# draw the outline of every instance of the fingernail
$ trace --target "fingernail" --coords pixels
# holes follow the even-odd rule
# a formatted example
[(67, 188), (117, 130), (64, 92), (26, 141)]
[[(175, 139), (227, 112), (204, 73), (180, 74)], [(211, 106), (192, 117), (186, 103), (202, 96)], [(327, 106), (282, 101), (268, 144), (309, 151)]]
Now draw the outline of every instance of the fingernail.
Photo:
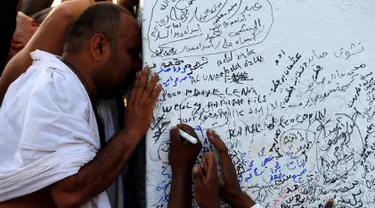
[(215, 135), (217, 135), (216, 131), (214, 130), (211, 132)]

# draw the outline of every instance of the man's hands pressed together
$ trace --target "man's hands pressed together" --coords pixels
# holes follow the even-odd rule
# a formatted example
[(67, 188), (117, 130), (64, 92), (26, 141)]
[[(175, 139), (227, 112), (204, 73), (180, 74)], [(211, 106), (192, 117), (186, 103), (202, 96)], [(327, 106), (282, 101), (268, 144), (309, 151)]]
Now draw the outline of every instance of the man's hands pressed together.
[(158, 74), (154, 74), (149, 82), (148, 81), (151, 72), (149, 68), (146, 68), (145, 70), (137, 73), (137, 77), (125, 112), (125, 125), (124, 130), (128, 131), (137, 136), (141, 137), (145, 135), (151, 123), (152, 119), (152, 115), (154, 108), (154, 106), (162, 89), (162, 85), (157, 85), (159, 78)]

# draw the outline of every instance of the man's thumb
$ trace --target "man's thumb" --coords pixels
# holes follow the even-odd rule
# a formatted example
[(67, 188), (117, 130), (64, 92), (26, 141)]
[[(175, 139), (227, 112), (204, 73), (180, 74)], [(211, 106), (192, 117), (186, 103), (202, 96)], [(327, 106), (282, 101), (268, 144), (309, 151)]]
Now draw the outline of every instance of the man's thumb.
[(194, 165), (192, 172), (194, 180), (194, 186), (198, 186), (198, 185), (202, 184), (203, 179), (201, 167), (197, 165), (195, 167)]

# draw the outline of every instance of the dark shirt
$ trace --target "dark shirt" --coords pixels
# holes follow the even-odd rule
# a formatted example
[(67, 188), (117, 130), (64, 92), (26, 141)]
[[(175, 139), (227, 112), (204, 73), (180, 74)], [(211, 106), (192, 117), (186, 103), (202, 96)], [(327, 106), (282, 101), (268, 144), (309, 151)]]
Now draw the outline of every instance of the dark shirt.
[(17, 9), (18, 0), (1, 0), (0, 3), (0, 19), (3, 20), (1, 25), (0, 23), (0, 29), (2, 38), (0, 38), (0, 77), (5, 67), (11, 44), (12, 38), (16, 28), (16, 18), (17, 14), (16, 7)]

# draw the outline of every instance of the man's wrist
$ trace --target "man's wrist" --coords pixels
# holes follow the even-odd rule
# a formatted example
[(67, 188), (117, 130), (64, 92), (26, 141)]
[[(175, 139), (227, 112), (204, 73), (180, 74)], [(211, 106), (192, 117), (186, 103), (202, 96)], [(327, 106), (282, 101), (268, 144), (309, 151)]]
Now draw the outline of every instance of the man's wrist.
[(120, 135), (121, 133), (124, 137), (134, 141), (140, 141), (144, 135), (143, 135), (138, 131), (134, 129), (126, 128), (124, 128), (124, 129), (120, 131)]
[(191, 178), (191, 175), (193, 166), (189, 167), (191, 166), (180, 166), (178, 167), (171, 167), (173, 177), (178, 177)]

